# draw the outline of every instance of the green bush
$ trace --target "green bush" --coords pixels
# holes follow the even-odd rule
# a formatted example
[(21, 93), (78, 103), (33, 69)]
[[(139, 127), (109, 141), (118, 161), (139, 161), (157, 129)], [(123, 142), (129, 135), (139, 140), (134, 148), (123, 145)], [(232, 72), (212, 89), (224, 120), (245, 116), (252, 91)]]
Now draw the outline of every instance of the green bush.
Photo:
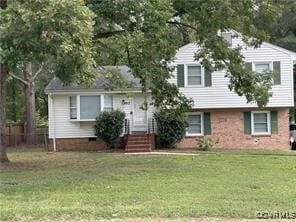
[(214, 147), (217, 142), (215, 142), (210, 138), (204, 138), (202, 139), (197, 139), (198, 146), (200, 150), (204, 151), (208, 151), (214, 148)]
[(188, 127), (187, 117), (185, 113), (179, 110), (173, 109), (164, 109), (155, 113), (154, 116), (155, 119), (157, 124), (157, 128), (158, 136), (161, 147), (166, 147), (171, 148), (184, 137), (186, 132), (186, 128)]
[(116, 142), (122, 132), (125, 117), (125, 113), (121, 111), (117, 110), (113, 111), (105, 111), (103, 112), (97, 117), (95, 127), (96, 132), (96, 136), (106, 142), (107, 144), (110, 148), (114, 148)]

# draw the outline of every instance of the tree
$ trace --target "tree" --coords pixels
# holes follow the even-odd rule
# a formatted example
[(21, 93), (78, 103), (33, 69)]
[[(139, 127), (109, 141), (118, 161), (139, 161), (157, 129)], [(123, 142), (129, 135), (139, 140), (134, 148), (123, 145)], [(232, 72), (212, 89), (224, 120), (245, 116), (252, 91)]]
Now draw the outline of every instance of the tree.
[[(296, 52), (296, 1), (292, 0), (281, 1), (281, 10), (278, 18), (276, 22), (271, 24), (263, 21), (265, 20), (255, 20), (254, 22), (267, 31), (271, 37), (270, 38), (271, 43), (295, 52)], [(292, 121), (295, 121), (296, 117), (295, 107), (290, 109), (290, 117)], [(296, 89), (296, 84), (295, 80), (296, 76), (296, 65), (294, 65), (294, 89)], [(295, 94), (294, 99), (295, 101)]]
[[(33, 63), (38, 64), (51, 63), (56, 76), (66, 83), (74, 81), (78, 82), (89, 83), (93, 81), (95, 77), (93, 70), (95, 63), (93, 59), (94, 55), (93, 46), (93, 24), (94, 14), (78, 0), (69, 1), (65, 0), (56, 1), (52, 0), (37, 1), (33, 0), (25, 1), (14, 1), (8, 5), (5, 9), (0, 11), (0, 34), (1, 84), (0, 93), (1, 129), (0, 134), (3, 134), (3, 124), (5, 127), (5, 88), (1, 87), (6, 84), (6, 77), (8, 73), (14, 73), (17, 67), (23, 67), (25, 70), (25, 81), (32, 83), (33, 74), (31, 64)], [(6, 153), (5, 145), (1, 141), (1, 159), (5, 159)], [(27, 92), (27, 97), (32, 98), (33, 86), (29, 84)]]
[(87, 6), (96, 13), (96, 32), (95, 37), (98, 53), (96, 59), (98, 63), (107, 60), (101, 59), (109, 56), (116, 64), (115, 54), (120, 58), (119, 62), (126, 61), (135, 76), (140, 79), (144, 92), (150, 90), (156, 106), (165, 108), (181, 106), (182, 109), (190, 106), (190, 102), (181, 94), (176, 86), (167, 82), (171, 75), (172, 68), (170, 65), (177, 49), (183, 44), (191, 41), (200, 45), (200, 50), (196, 54), (196, 60), (200, 60), (203, 65), (211, 71), (223, 69), (227, 70), (227, 76), (230, 80), (229, 88), (241, 96), (245, 96), (248, 102), (257, 102), (258, 106), (263, 106), (267, 103), (270, 96), (270, 84), (265, 84), (267, 81), (244, 68), (244, 59), (240, 52), (240, 48), (229, 48), (227, 43), (222, 37), (218, 35), (219, 31), (235, 30), (241, 34), (245, 43), (249, 46), (258, 47), (262, 41), (268, 39), (268, 35), (255, 21), (259, 19), (269, 24), (274, 22), (279, 13), (279, 5), (272, 0), (246, 0), (242, 1), (206, 0), (189, 1), (185, 0), (157, 0), (149, 1), (143, 0), (135, 1), (131, 0), (123, 1), (105, 1), (87, 0)]
[[(9, 162), (6, 151), (6, 137), (5, 133), (6, 127), (6, 83), (7, 73), (7, 69), (0, 55), (0, 162)], [(1, 11), (6, 9), (7, 5), (7, 1), (5, 0), (0, 0), (0, 5)], [(0, 54), (1, 52), (2, 48), (0, 46)]]
[[(250, 46), (259, 46), (262, 41), (268, 39), (266, 32), (254, 21), (261, 20), (268, 24), (274, 22), (279, 13), (279, 5), (272, 0), (246, 0), (242, 1), (230, 0), (199, 0), (195, 1), (179, 0), (128, 0), (122, 1), (112, 0), (108, 1), (86, 0), (86, 6), (96, 14), (95, 19), (91, 12), (81, 5), (80, 1), (55, 1), (51, 0), (39, 1), (27, 0), (29, 1), (14, 2), (0, 14), (1, 30), (0, 37), (1, 45), (1, 56), (4, 60), (4, 64), (11, 73), (18, 65), (24, 66), (34, 62), (41, 64), (47, 62), (53, 63), (56, 75), (63, 81), (90, 82), (94, 77), (89, 71), (90, 64), (94, 64), (93, 57), (101, 65), (127, 63), (131, 69), (134, 76), (140, 79), (144, 92), (150, 91), (157, 107), (162, 108), (175, 108), (183, 110), (190, 108), (191, 103), (178, 89), (176, 85), (172, 84), (167, 81), (171, 76), (172, 61), (177, 49), (186, 42), (191, 41), (200, 45), (200, 51), (196, 53), (196, 59), (201, 61), (204, 66), (211, 71), (223, 69), (227, 70), (227, 76), (230, 80), (229, 88), (241, 96), (245, 96), (248, 102), (256, 101), (259, 106), (263, 106), (268, 102), (270, 85), (263, 79), (244, 68), (244, 59), (240, 52), (240, 48), (229, 48), (227, 42), (217, 33), (227, 30), (235, 30), (242, 34), (245, 43)], [(96, 47), (96, 56), (92, 50), (92, 40), (88, 37), (93, 37)], [(89, 28), (95, 20), (95, 36)]]
[(12, 122), (24, 122), (25, 120), (25, 108), (24, 110), (25, 105), (23, 89), (23, 86), (15, 79), (9, 76), (8, 75), (7, 81), (6, 94), (6, 99), (7, 121)]

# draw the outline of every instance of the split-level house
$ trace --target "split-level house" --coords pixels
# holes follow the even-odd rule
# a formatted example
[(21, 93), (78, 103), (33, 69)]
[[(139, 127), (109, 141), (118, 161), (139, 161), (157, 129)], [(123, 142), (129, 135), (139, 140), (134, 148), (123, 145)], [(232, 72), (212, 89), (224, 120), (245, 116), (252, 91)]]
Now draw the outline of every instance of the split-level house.
[[(272, 96), (265, 108), (258, 108), (256, 103), (247, 103), (246, 99), (229, 90), (228, 86), (229, 80), (225, 75), (225, 71), (218, 71), (211, 73), (206, 72), (199, 62), (194, 60), (194, 56), (199, 47), (194, 44), (185, 45), (178, 50), (174, 59), (175, 68), (169, 81), (178, 85), (181, 92), (194, 101), (192, 109), (188, 114), (188, 127), (185, 138), (176, 146), (180, 148), (197, 148), (196, 140), (205, 137), (210, 137), (217, 142), (216, 147), (228, 149), (276, 149), (289, 150), (289, 108), (294, 107), (293, 80), (293, 66), (296, 60), (296, 53), (265, 42), (259, 48), (243, 47), (241, 52), (245, 59), (246, 66), (259, 73), (270, 70), (275, 73), (272, 89)], [(56, 78), (51, 81), (46, 89), (48, 95), (49, 111), (49, 136), (54, 150), (97, 149), (104, 149), (104, 143), (96, 138), (94, 129), (95, 119), (101, 111), (118, 109), (124, 111), (126, 116), (122, 137), (122, 145), (128, 151), (148, 151), (155, 147), (154, 136), (157, 132), (153, 114), (156, 109), (151, 104), (146, 111), (140, 108), (145, 100), (152, 101), (149, 93), (143, 94), (139, 82), (134, 78), (127, 66), (117, 66), (123, 76), (133, 83), (133, 87), (128, 89), (106, 89), (105, 81), (101, 75), (97, 80), (93, 87), (87, 88), (77, 85), (64, 85)], [(244, 46), (240, 37), (229, 38), (232, 47)], [(97, 73), (102, 73), (113, 67), (100, 67)]]

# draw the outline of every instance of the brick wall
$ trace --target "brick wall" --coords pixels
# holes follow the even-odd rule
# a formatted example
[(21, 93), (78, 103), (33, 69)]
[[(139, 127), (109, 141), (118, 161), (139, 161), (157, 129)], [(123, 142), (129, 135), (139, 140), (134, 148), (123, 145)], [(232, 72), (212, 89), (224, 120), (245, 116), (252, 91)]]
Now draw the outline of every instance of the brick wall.
[[(244, 134), (244, 111), (255, 111), (253, 110), (240, 110), (236, 109), (228, 110), (215, 110), (211, 111), (211, 124), (212, 132), (210, 136), (213, 140), (218, 141), (216, 148), (233, 149), (264, 149), (289, 150), (289, 108), (283, 108), (281, 109), (277, 109), (278, 113), (278, 133), (265, 136), (256, 136), (248, 135)], [(194, 148), (198, 146), (196, 141), (197, 137), (186, 137), (176, 146), (179, 148)]]
[[(57, 151), (79, 151), (83, 150), (88, 151), (93, 151), (102, 150), (106, 148), (106, 144), (101, 140), (91, 141), (88, 140), (88, 138), (57, 138), (56, 141), (56, 147)], [(53, 141), (51, 138), (50, 143), (50, 149), (53, 150)]]

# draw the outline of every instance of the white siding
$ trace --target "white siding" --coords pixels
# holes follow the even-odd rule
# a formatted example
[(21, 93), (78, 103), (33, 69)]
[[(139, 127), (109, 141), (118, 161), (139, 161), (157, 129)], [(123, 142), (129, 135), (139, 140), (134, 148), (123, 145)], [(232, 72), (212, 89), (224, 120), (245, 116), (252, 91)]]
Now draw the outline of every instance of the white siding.
[[(69, 138), (94, 137), (94, 122), (89, 122), (71, 121), (69, 117), (69, 96), (77, 94), (88, 95), (96, 95), (101, 93), (92, 91), (77, 92), (62, 92), (49, 95), (49, 138)], [(273, 86), (272, 90), (273, 94), (268, 105), (270, 107), (291, 107), (294, 105), (293, 98), (293, 62), (290, 55), (267, 44), (263, 44), (261, 48), (255, 49), (250, 48), (241, 50), (247, 62), (274, 61), (281, 61), (281, 85)], [(212, 87), (192, 87), (180, 88), (180, 91), (184, 93), (188, 98), (193, 98), (194, 102), (194, 108), (202, 108), (206, 109), (215, 108), (233, 108), (256, 107), (256, 104), (247, 104), (244, 97), (240, 97), (236, 94), (228, 90), (228, 78), (224, 78), (225, 72), (221, 71), (212, 73)], [(120, 93), (113, 93), (114, 98), (113, 101), (114, 108), (124, 111), (132, 126), (133, 97), (133, 93), (126, 94)], [(194, 59), (194, 55), (198, 48), (195, 44), (188, 44), (179, 50), (175, 57), (175, 64), (198, 64)], [(154, 110), (154, 106), (149, 106), (148, 113), (148, 118), (150, 125)], [(177, 84), (175, 69), (170, 82)], [(235, 45), (243, 43), (238, 39), (234, 39), (233, 44)], [(152, 101), (150, 95), (148, 98), (148, 104)], [(123, 100), (129, 104), (123, 106)]]
[[(249, 48), (241, 50), (246, 62), (281, 61), (281, 85), (277, 85), (273, 86), (272, 91), (273, 95), (268, 103), (268, 107), (290, 107), (294, 106), (293, 95), (293, 62), (291, 56), (284, 52), (271, 48), (268, 44), (264, 44), (258, 49)], [(241, 97), (228, 89), (229, 79), (225, 77), (225, 71), (219, 71), (212, 74), (212, 87), (190, 87), (180, 88), (180, 91), (184, 93), (188, 98), (192, 98), (194, 101), (194, 108), (229, 108), (252, 107), (256, 107), (256, 104), (247, 104), (245, 97)], [(175, 64), (199, 64), (194, 59), (194, 55), (198, 48), (196, 44), (189, 44), (179, 49), (175, 57)], [(169, 81), (173, 83), (177, 84), (176, 73), (176, 68), (173, 73), (173, 77)], [(234, 45), (240, 45), (243, 43), (238, 39), (232, 41)]]
[[(49, 138), (73, 138), (94, 137), (94, 126), (95, 122), (93, 121), (86, 122), (73, 120), (70, 120), (69, 103), (69, 97), (74, 94), (68, 93), (70, 94), (55, 94), (49, 95)], [(124, 94), (115, 94), (113, 98), (113, 103), (114, 109), (118, 109), (124, 111), (128, 119), (132, 122), (132, 117), (131, 113), (132, 109), (132, 100), (133, 96), (127, 96)], [(154, 108), (150, 106), (148, 110), (148, 118), (152, 118)], [(131, 103), (128, 105), (123, 105), (122, 102), (124, 100)], [(84, 92), (83, 95), (89, 94), (90, 93)], [(151, 101), (151, 98), (149, 96), (148, 101)], [(92, 95), (95, 93), (91, 93)]]

